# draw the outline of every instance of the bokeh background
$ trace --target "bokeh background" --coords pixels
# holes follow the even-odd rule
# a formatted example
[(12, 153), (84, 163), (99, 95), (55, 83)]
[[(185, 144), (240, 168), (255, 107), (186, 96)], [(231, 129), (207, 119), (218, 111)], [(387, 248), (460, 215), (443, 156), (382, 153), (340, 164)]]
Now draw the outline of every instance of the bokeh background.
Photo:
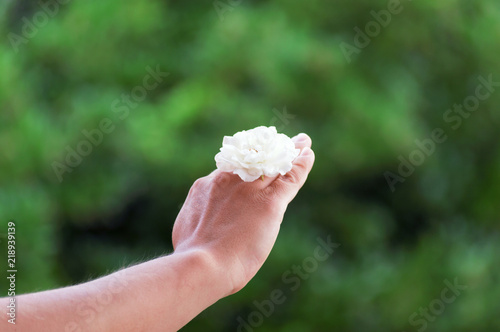
[[(371, 39), (369, 45), (346, 57), (340, 45), (355, 45), (356, 27), (362, 29), (375, 18), (370, 11), (388, 10), (388, 2), (367, 0), (305, 1), (203, 1), (119, 0), (48, 2), (19, 0), (0, 3), (0, 185), (1, 295), (6, 296), (6, 232), (9, 219), (17, 224), (17, 289), (20, 294), (83, 282), (131, 264), (171, 252), (171, 227), (193, 181), (215, 169), (214, 159), (224, 136), (261, 125), (274, 125), (290, 136), (306, 131), (312, 138), (317, 161), (306, 185), (288, 209), (278, 241), (263, 268), (244, 290), (215, 304), (182, 329), (186, 331), (237, 331), (239, 317), (245, 320), (257, 309), (253, 302), (267, 300), (274, 289), (282, 290), (288, 299), (251, 331), (500, 331), (500, 235), (499, 230), (500, 164), (499, 123), (500, 90), (493, 93), (455, 129), (442, 118), (448, 109), (474, 95), (480, 76), (500, 82), (500, 3), (496, 0), (403, 1), (401, 11)], [(387, 171), (398, 175), (399, 157), (407, 159), (419, 149), (415, 141), (428, 139), (435, 128), (443, 128), (448, 138), (393, 191), (386, 180)], [(283, 281), (283, 274), (313, 255), (319, 238), (329, 237), (341, 246), (304, 279), (296, 291)], [(97, 129), (104, 118), (114, 127), (72, 168), (65, 159), (71, 149), (88, 148), (84, 132)], [(447, 280), (469, 287), (441, 311), (438, 303)], [(168, 73), (154, 89), (140, 90), (150, 69)], [(59, 179), (53, 167), (69, 166)], [(432, 319), (419, 315), (420, 308), (428, 308)]]

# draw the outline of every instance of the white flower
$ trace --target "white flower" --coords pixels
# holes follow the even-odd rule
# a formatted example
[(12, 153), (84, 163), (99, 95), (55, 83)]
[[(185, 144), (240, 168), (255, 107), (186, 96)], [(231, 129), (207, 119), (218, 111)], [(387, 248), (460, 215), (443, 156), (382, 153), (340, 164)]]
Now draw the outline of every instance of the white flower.
[(278, 134), (275, 127), (266, 127), (262, 126), (246, 131), (239, 132), (232, 136), (225, 136), (223, 140), (223, 145), (219, 152), (215, 157), (217, 168), (225, 172), (231, 172), (240, 176), (241, 179), (246, 182), (251, 182), (262, 176), (274, 177), (279, 174), (284, 175), (292, 169), (292, 162), (298, 155), (300, 151), (289, 137), (284, 134)]

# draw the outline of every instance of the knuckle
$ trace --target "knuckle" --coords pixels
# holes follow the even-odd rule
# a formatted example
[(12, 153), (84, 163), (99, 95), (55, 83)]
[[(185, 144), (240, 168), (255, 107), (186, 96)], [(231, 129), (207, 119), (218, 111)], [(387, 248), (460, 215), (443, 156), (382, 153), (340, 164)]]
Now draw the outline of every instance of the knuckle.
[(205, 179), (206, 178), (200, 178), (196, 180), (193, 184), (192, 188), (198, 189), (202, 187), (203, 185), (204, 187)]
[(300, 175), (304, 168), (305, 168), (303, 165), (299, 164), (297, 165), (295, 165), (294, 169), (291, 170), (286, 176), (287, 183), (288, 182), (296, 184), (300, 183), (301, 179), (301, 177)]
[(205, 187), (206, 183), (206, 179), (204, 178), (200, 178), (196, 180), (191, 187), (188, 194), (188, 197), (192, 197), (193, 196), (195, 192), (202, 191)]
[(268, 212), (274, 212), (281, 207), (281, 202), (279, 189), (270, 186), (260, 191), (256, 194), (256, 200), (261, 208)]
[(213, 180), (213, 183), (215, 186), (222, 187), (226, 185), (230, 182), (230, 174), (226, 172), (218, 172), (220, 173), (216, 174)]
[(266, 193), (263, 191), (256, 193), (255, 198), (256, 204), (258, 204), (258, 206), (267, 206), (271, 204), (272, 204), (272, 200), (270, 196)]

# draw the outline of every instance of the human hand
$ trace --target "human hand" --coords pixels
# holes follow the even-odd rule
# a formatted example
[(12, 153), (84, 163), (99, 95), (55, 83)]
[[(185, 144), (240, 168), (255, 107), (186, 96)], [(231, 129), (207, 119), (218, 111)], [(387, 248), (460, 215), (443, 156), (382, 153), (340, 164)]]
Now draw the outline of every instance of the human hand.
[(209, 175), (197, 180), (190, 189), (188, 196), (176, 220), (172, 234), (175, 253), (194, 251), (201, 252), (209, 259), (214, 272), (220, 276), (219, 280), (227, 287), (227, 295), (237, 292), (246, 285), (257, 272), (267, 258), (277, 238), (282, 220), (287, 207), (304, 183), (314, 163), (314, 154), (311, 148), (311, 139), (305, 134), (300, 134), (292, 139), (300, 153), (294, 162), (292, 170), (285, 175), (252, 182), (243, 182), (237, 175), (216, 170)]

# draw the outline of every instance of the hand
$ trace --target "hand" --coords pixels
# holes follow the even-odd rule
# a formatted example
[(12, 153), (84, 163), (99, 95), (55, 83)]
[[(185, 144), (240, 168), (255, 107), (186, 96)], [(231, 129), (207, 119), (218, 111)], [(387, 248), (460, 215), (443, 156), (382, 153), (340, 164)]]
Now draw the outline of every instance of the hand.
[(203, 252), (210, 260), (222, 283), (227, 284), (227, 295), (237, 292), (246, 285), (261, 267), (268, 256), (276, 240), (287, 206), (305, 182), (314, 162), (314, 152), (310, 149), (311, 140), (306, 134), (300, 134), (292, 139), (301, 152), (294, 162), (292, 170), (285, 175), (252, 182), (243, 182), (237, 175), (216, 171), (196, 181), (190, 190), (187, 198), (176, 220), (173, 230), (173, 242), (175, 253), (183, 253), (192, 251)]

